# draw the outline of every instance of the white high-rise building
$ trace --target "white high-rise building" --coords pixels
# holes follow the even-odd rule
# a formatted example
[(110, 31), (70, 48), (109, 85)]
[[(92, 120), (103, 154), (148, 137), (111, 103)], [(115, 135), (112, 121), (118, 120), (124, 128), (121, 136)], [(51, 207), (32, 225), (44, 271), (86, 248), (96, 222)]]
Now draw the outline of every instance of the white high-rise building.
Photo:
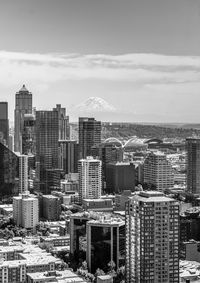
[(151, 152), (144, 162), (144, 182), (150, 185), (154, 185), (156, 189), (162, 191), (166, 189), (173, 188), (174, 184), (174, 180), (173, 169), (171, 163), (167, 159), (166, 155), (162, 152), (157, 151), (155, 152)]
[(102, 181), (102, 162), (99, 160), (92, 157), (86, 157), (88, 158), (79, 160), (78, 164), (79, 180), (79, 199), (81, 203), (83, 199), (90, 199), (99, 198), (101, 197)]
[(26, 155), (19, 155), (19, 193), (23, 193), (27, 191), (28, 191), (28, 156)]
[(162, 192), (154, 191), (143, 191), (129, 199), (126, 205), (126, 282), (129, 283), (149, 282), (156, 283), (172, 283), (179, 282), (179, 204), (173, 199), (166, 197)]
[(39, 222), (39, 203), (38, 198), (34, 195), (32, 195), (28, 192), (27, 192), (23, 194), (18, 195), (20, 196), (13, 197), (13, 215), (14, 221), (17, 226), (22, 226), (23, 228), (32, 229), (34, 230)]

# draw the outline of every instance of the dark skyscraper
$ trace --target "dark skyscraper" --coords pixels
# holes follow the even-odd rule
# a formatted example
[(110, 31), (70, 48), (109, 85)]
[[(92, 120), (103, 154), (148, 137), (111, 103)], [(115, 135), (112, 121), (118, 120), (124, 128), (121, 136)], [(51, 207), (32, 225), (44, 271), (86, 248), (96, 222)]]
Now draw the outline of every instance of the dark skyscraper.
[(80, 159), (85, 158), (92, 155), (92, 147), (101, 143), (101, 122), (99, 121), (97, 121), (93, 118), (88, 118), (80, 117), (79, 120), (79, 157)]
[(8, 146), (9, 142), (9, 128), (8, 111), (8, 103), (6, 102), (0, 102), (0, 141)]
[(186, 140), (187, 162), (187, 191), (194, 194), (200, 194), (200, 138), (189, 138), (187, 139)]
[[(19, 177), (19, 160), (18, 156), (1, 143), (0, 144), (0, 198), (7, 196), (14, 196), (12, 195), (18, 192), (16, 186), (16, 178)], [(15, 190), (16, 187), (16, 191)]]
[(60, 104), (57, 104), (55, 109), (54, 107), (53, 109), (54, 111), (58, 111), (59, 127), (59, 140), (65, 140), (69, 139), (70, 134), (69, 121), (69, 116), (66, 115), (66, 108), (62, 108)]
[(33, 114), (24, 114), (24, 123), (22, 131), (22, 154), (31, 154), (35, 155), (36, 151), (36, 140), (35, 125), (36, 121), (35, 120), (35, 115)]
[(78, 160), (79, 150), (79, 146), (77, 143), (77, 141), (67, 140), (59, 140), (59, 168), (63, 170), (65, 174), (74, 173), (78, 173)]
[(14, 149), (17, 153), (18, 152), (22, 153), (22, 133), (24, 125), (24, 114), (31, 114), (32, 112), (32, 93), (30, 93), (26, 88), (24, 84), (23, 86), (17, 94), (16, 92), (15, 109), (15, 128), (14, 145)]
[(37, 168), (39, 175), (40, 190), (43, 192), (48, 192), (47, 183), (47, 169), (54, 169), (58, 168), (58, 150), (59, 128), (59, 114), (57, 110), (52, 111), (36, 111), (36, 158)]

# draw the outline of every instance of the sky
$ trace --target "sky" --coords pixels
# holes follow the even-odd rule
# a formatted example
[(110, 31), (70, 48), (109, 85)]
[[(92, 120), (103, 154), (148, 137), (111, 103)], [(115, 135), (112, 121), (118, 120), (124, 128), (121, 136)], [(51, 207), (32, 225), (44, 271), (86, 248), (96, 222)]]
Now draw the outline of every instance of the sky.
[(194, 0), (55, 0), (0, 0), (0, 101), (8, 101), (10, 119), (13, 120), (15, 94), (24, 83), (33, 94), (33, 104), (38, 109), (44, 109), (53, 108), (56, 103), (61, 103), (70, 112), (73, 106), (83, 102), (89, 97), (101, 97), (117, 109), (118, 120), (125, 120), (133, 122), (167, 122), (192, 123), (200, 121), (199, 105), (200, 101), (200, 0)]

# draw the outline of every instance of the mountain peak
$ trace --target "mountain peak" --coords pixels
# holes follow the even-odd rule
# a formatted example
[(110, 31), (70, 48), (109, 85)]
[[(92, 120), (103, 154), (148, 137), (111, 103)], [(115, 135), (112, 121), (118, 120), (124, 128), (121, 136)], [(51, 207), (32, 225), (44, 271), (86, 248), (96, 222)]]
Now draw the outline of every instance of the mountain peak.
[(116, 108), (103, 99), (99, 97), (90, 97), (83, 102), (76, 106), (76, 110), (83, 112), (115, 112), (116, 110)]

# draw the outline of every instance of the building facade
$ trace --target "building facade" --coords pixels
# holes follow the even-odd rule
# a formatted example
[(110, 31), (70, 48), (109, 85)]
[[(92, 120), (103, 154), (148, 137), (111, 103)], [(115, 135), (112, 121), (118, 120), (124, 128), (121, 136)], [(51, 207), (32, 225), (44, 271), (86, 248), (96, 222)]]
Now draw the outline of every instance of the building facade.
[(30, 229), (35, 232), (36, 226), (39, 222), (39, 202), (37, 197), (26, 192), (26, 193), (18, 195), (20, 196), (13, 197), (13, 215), (14, 221), (17, 226), (20, 226), (27, 229)]
[(155, 191), (146, 191), (132, 197), (126, 205), (126, 283), (133, 283), (147, 282), (158, 283), (172, 283), (179, 282), (179, 205), (175, 200), (164, 196), (161, 192)]
[(21, 194), (27, 191), (28, 191), (28, 156), (26, 155), (19, 155), (19, 193), (21, 193)]
[(166, 156), (164, 153), (155, 151), (157, 152), (151, 152), (145, 160), (144, 165), (144, 183), (147, 183), (148, 185), (152, 185), (157, 189), (162, 191), (166, 189), (173, 188), (174, 184), (174, 176), (172, 166), (170, 162), (168, 161)]
[(82, 159), (86, 158), (88, 156), (92, 156), (92, 147), (96, 145), (101, 143), (101, 123), (100, 121), (96, 121), (94, 118), (80, 117), (79, 120), (79, 158)]
[(15, 152), (19, 152), (22, 153), (22, 133), (24, 125), (24, 114), (32, 114), (32, 93), (30, 93), (26, 88), (24, 84), (23, 87), (16, 93), (15, 100), (15, 125), (14, 144), (14, 148)]
[(7, 146), (9, 145), (9, 128), (8, 111), (8, 103), (6, 102), (0, 102), (0, 142)]
[(81, 203), (83, 199), (97, 199), (101, 197), (102, 183), (102, 163), (101, 161), (97, 159), (93, 159), (93, 157), (86, 157), (88, 158), (79, 160), (78, 164), (79, 178), (79, 199), (80, 203)]
[(59, 168), (62, 169), (65, 174), (74, 173), (78, 173), (78, 162), (79, 150), (79, 146), (77, 143), (77, 141), (67, 140), (59, 140)]
[(187, 191), (194, 194), (200, 194), (200, 138), (190, 138), (186, 139), (186, 143), (187, 161)]

